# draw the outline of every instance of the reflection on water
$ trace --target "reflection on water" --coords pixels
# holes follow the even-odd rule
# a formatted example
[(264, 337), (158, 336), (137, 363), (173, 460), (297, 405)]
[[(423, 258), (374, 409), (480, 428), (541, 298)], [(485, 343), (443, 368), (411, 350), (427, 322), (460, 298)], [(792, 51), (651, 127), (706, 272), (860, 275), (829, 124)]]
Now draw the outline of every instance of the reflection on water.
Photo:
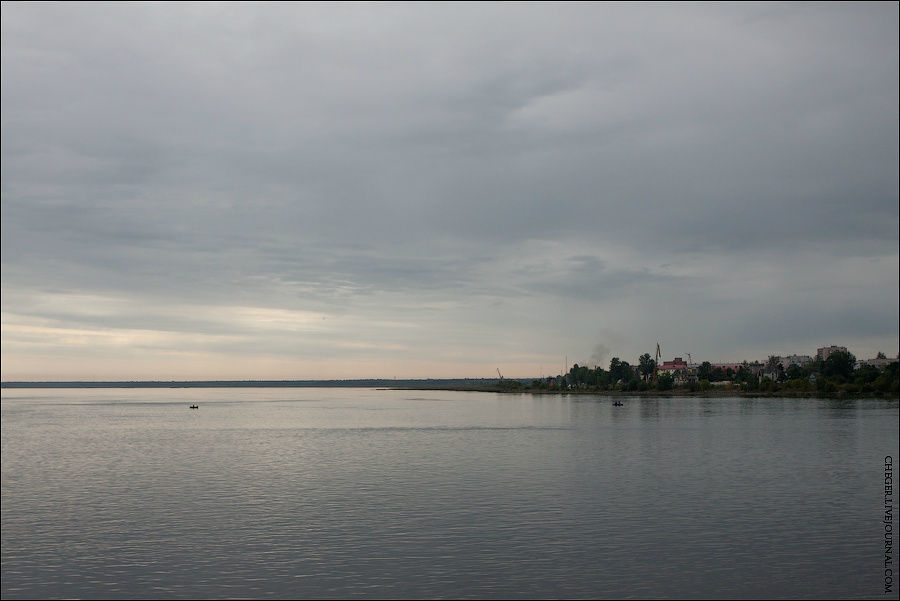
[(119, 597), (391, 598), (852, 597), (879, 597), (883, 456), (898, 455), (898, 402), (777, 399), (627, 399), (623, 408), (602, 397), (369, 390), (365, 389), (262, 389), (2, 390), (2, 598)]

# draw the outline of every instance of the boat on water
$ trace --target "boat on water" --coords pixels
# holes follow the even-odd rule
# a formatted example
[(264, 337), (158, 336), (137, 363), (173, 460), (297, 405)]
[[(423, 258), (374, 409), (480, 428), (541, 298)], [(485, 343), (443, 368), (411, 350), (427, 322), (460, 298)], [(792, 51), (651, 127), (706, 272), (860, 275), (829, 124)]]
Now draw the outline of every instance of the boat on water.
[(623, 406), (623, 403), (619, 401), (615, 401), (613, 404), (613, 406)]
[(198, 406), (195, 404), (193, 404), (188, 408), (193, 409), (198, 409)]

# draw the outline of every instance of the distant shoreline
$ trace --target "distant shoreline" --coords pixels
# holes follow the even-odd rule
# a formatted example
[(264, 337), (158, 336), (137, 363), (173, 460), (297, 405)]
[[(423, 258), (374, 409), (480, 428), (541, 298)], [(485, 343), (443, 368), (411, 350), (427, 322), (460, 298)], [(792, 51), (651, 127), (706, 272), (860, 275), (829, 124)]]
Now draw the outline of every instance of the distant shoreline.
[(242, 388), (305, 387), (355, 387), (360, 388), (383, 387), (407, 388), (414, 387), (457, 389), (468, 386), (474, 388), (493, 385), (497, 379), (473, 379), (366, 379), (344, 380), (205, 380), (173, 381), (20, 381), (0, 382), (0, 388), (20, 389), (35, 388)]
[(685, 389), (633, 391), (580, 389), (556, 390), (523, 388), (514, 390), (500, 387), (495, 379), (400, 380), (373, 379), (369, 380), (262, 380), (240, 381), (68, 381), (46, 382), (0, 382), (0, 389), (81, 389), (182, 388), (378, 388), (396, 390), (440, 391), (567, 396), (581, 396), (586, 395), (630, 398), (660, 397), (669, 398), (689, 397), (700, 398), (722, 398), (729, 397), (752, 398), (810, 398), (843, 399), (875, 398), (897, 400), (895, 396), (881, 394), (876, 392), (858, 393), (837, 392), (830, 394), (812, 390), (748, 391), (724, 387), (701, 391)]
[(874, 398), (892, 400), (898, 400), (898, 397), (875, 392), (857, 393), (838, 392), (828, 393), (813, 390), (809, 391), (746, 391), (734, 388), (720, 388), (703, 391), (699, 390), (693, 391), (686, 389), (633, 391), (611, 390), (592, 390), (588, 389), (556, 390), (528, 389), (512, 390), (490, 386), (465, 388), (453, 387), (391, 387), (397, 390), (432, 390), (484, 392), (557, 396), (581, 396), (585, 395), (630, 398), (654, 398), (658, 397), (675, 398), (683, 397), (700, 398), (725, 398), (730, 397), (753, 398), (812, 398), (835, 399), (851, 399)]

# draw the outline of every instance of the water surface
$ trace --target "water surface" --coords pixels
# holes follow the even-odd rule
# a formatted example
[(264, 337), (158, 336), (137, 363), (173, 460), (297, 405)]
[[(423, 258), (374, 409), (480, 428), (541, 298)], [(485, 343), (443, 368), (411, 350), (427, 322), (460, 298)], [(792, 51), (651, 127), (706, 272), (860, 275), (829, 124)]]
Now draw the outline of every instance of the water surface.
[(898, 456), (898, 402), (878, 400), (631, 398), (618, 408), (606, 397), (339, 389), (2, 389), (2, 598), (474, 598), (818, 598), (883, 598), (883, 456)]

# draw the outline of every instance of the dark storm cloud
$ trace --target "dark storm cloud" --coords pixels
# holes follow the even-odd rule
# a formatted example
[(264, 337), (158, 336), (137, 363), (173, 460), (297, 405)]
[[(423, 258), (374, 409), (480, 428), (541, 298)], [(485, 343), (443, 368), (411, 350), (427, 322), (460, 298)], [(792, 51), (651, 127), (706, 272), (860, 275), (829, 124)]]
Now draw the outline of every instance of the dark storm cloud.
[[(680, 319), (697, 329), (731, 280), (744, 271), (764, 295), (749, 288), (733, 319), (749, 321), (776, 296), (795, 292), (789, 273), (812, 273), (865, 286), (880, 308), (841, 300), (882, 319), (898, 309), (896, 278), (878, 270), (896, 268), (898, 249), (898, 61), (897, 4), (854, 5), (338, 5), (242, 5), (4, 4), (2, 74), (2, 252), (5, 313), (42, 317), (25, 302), (12, 303), (49, 290), (94, 293), (130, 299), (135, 309), (115, 317), (121, 327), (227, 331), (221, 322), (187, 325), (165, 311), (139, 317), (149, 303), (230, 304), (363, 315), (374, 321), (406, 315), (438, 339), (463, 320), (475, 329), (499, 321), (556, 315), (543, 331), (574, 332), (566, 316), (594, 303), (614, 321), (644, 328), (615, 299), (668, 298), (694, 308)], [(854, 263), (853, 275), (819, 267), (849, 257), (883, 258), (878, 269)], [(842, 312), (827, 289), (814, 297), (828, 315)], [(784, 326), (804, 341), (809, 323), (787, 319)], [(94, 327), (99, 323), (48, 312), (46, 318)], [(586, 354), (596, 342), (587, 331), (576, 343)], [(777, 273), (755, 272), (761, 259), (778, 265)], [(439, 322), (431, 322), (434, 306), (451, 307)]]

